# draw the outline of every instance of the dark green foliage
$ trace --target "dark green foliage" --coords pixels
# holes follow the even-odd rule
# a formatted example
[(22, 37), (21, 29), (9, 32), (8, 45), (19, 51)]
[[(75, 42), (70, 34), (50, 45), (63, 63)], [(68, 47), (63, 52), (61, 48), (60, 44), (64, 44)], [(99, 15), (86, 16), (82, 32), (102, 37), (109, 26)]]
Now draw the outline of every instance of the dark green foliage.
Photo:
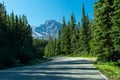
[(93, 33), (93, 38), (91, 42), (93, 50), (92, 50), (94, 54), (98, 54), (98, 59), (104, 61), (116, 61), (120, 59), (120, 53), (119, 49), (120, 47), (119, 43), (120, 39), (119, 40), (120, 36), (119, 34), (120, 34), (119, 28), (120, 26), (120, 19), (119, 15), (120, 9), (119, 4), (120, 6), (120, 1), (118, 0), (99, 0), (99, 1), (95, 3), (95, 27)]
[[(76, 24), (74, 14), (72, 13), (70, 20), (66, 25), (66, 22), (64, 16), (63, 18), (62, 29), (63, 30), (59, 31), (58, 39), (56, 40), (49, 41), (49, 45), (46, 47), (47, 53), (47, 55), (62, 55), (60, 54), (67, 55), (71, 55), (78, 54), (81, 56), (97, 56), (99, 61), (112, 61), (117, 62), (117, 65), (120, 65), (120, 0), (99, 0), (95, 2), (95, 4), (94, 8), (95, 12), (94, 14), (95, 18), (94, 20), (90, 20), (88, 14), (85, 13), (85, 9), (83, 4), (82, 12), (82, 16), (81, 25), (80, 23)], [(50, 50), (53, 50), (52, 52), (52, 54)], [(54, 51), (53, 47), (56, 50)]]
[(55, 51), (55, 55), (61, 54), (61, 50), (62, 52), (61, 47), (61, 40), (60, 39), (61, 33), (60, 29), (58, 32), (58, 39), (56, 39), (56, 46)]
[(112, 20), (111, 18), (112, 22), (111, 35), (112, 40), (113, 44), (113, 48), (114, 46), (113, 50), (114, 49), (112, 54), (111, 57), (113, 61), (116, 61), (120, 59), (120, 0), (113, 0), (113, 4), (112, 2), (113, 5), (111, 6), (114, 11), (111, 12), (111, 14)]
[(47, 42), (43, 40), (44, 41), (34, 40), (33, 42), (32, 33), (32, 29), (30, 25), (28, 23), (27, 19), (25, 15), (19, 16), (19, 17), (12, 12), (10, 15), (6, 14), (6, 11), (4, 5), (0, 3), (0, 59), (1, 57), (0, 64), (0, 69), (16, 66), (18, 64), (24, 64), (28, 63), (32, 60), (36, 58), (40, 58), (39, 59), (43, 58), (44, 54), (44, 47), (46, 46)]
[(63, 21), (62, 28), (61, 32), (62, 32), (60, 37), (61, 43), (61, 48), (62, 54), (69, 54), (70, 53), (69, 48), (69, 29), (66, 24), (65, 18), (63, 16)]
[[(77, 30), (76, 25), (75, 21), (76, 23), (74, 13), (71, 14), (70, 24), (69, 29), (70, 27), (70, 33), (69, 37), (70, 41), (70, 49), (71, 53), (74, 53), (75, 48), (76, 50), (77, 38), (76, 40), (77, 37), (76, 32)], [(68, 25), (69, 25), (69, 24), (68, 23)]]
[[(10, 66), (10, 64), (14, 63), (15, 62), (11, 59), (9, 58), (12, 58), (8, 56), (8, 52), (11, 52), (10, 47), (10, 43), (8, 41), (8, 36), (6, 32), (7, 32), (7, 28), (8, 28), (7, 24), (7, 20), (6, 16), (7, 18), (6, 11), (4, 5), (0, 3), (0, 54), (1, 62), (0, 60), (1, 67), (2, 69), (5, 65)], [(8, 57), (9, 62), (6, 60)], [(1, 59), (4, 58), (6, 59)], [(7, 46), (7, 47), (6, 48), (6, 46)]]
[[(89, 41), (91, 40), (91, 25), (90, 25), (91, 23), (89, 19), (88, 15), (86, 15), (84, 9), (84, 5), (83, 8), (83, 14), (82, 21), (82, 25), (80, 25), (80, 21), (77, 25), (76, 22), (75, 18), (74, 13), (71, 14), (70, 21), (69, 20), (67, 24), (66, 25), (65, 17), (63, 17), (62, 26), (62, 30), (59, 31), (58, 38), (57, 40), (49, 40), (48, 47), (47, 45), (46, 50), (47, 56), (56, 55), (62, 55), (60, 54), (65, 55), (78, 54), (85, 55), (87, 54), (88, 55), (90, 51)], [(85, 54), (81, 54), (82, 51)], [(52, 48), (53, 50), (51, 53)], [(55, 52), (54, 50), (55, 47)]]
[(48, 41), (46, 40), (33, 39), (33, 51), (35, 54), (34, 53), (35, 58), (41, 59), (44, 55), (45, 51), (46, 50), (44, 50), (46, 46), (48, 43)]
[(48, 44), (45, 49), (45, 56), (48, 57), (55, 56), (55, 43), (50, 35), (49, 38)]
[(80, 23), (76, 24), (74, 15), (73, 12), (70, 18), (70, 22), (69, 20), (67, 24), (64, 17), (63, 16), (62, 28), (63, 29), (59, 31), (58, 39), (56, 40), (49, 39), (49, 42), (47, 48), (46, 46), (46, 50), (47, 56), (59, 55), (63, 54), (64, 55), (71, 55), (78, 54), (82, 56), (98, 56), (98, 60), (103, 61), (114, 61), (119, 63), (120, 61), (120, 0), (99, 0), (95, 2), (94, 11), (96, 12), (94, 13), (95, 19), (93, 20), (89, 19), (88, 13), (87, 15), (85, 11), (84, 5), (83, 4), (82, 11), (82, 16), (81, 25)]
[(90, 47), (89, 43), (91, 34), (91, 27), (88, 15), (86, 15), (84, 6), (83, 4), (82, 13), (82, 21), (81, 19), (82, 24), (80, 30), (80, 36), (79, 40), (80, 48), (79, 49), (82, 54), (84, 53), (84, 54), (88, 55), (90, 51)]

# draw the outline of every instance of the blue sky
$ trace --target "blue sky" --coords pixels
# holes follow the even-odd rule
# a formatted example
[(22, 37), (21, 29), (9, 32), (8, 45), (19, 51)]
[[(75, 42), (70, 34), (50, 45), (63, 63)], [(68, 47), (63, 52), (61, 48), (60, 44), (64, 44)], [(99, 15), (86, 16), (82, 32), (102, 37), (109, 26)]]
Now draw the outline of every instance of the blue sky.
[(97, 0), (0, 0), (0, 2), (4, 1), (6, 8), (8, 13), (12, 13), (10, 12), (14, 11), (14, 13), (20, 15), (25, 14), (27, 17), (29, 23), (33, 26), (39, 26), (39, 25), (44, 23), (47, 20), (53, 19), (58, 21), (61, 22), (62, 22), (62, 16), (64, 15), (67, 21), (68, 20), (69, 20), (71, 13), (74, 12), (76, 19), (77, 22), (80, 21), (81, 17), (82, 4), (84, 3), (85, 7), (86, 13), (88, 13), (90, 18), (93, 18), (93, 12), (94, 2)]

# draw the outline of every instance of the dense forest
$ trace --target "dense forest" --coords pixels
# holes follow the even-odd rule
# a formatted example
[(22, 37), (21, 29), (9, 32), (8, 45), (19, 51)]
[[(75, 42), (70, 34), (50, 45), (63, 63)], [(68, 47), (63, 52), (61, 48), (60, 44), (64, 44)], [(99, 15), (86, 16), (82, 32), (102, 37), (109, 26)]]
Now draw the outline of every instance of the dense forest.
[(76, 54), (80, 56), (93, 56), (98, 57), (98, 60), (101, 61), (116, 62), (120, 63), (120, 0), (100, 0), (94, 3), (94, 16), (95, 18), (93, 20), (89, 18), (89, 15), (85, 12), (85, 8), (83, 4), (82, 9), (82, 17), (81, 21), (76, 24), (75, 16), (73, 12), (71, 15), (70, 20), (66, 22), (65, 17), (63, 17), (62, 26), (62, 30), (58, 31), (58, 39), (54, 40), (50, 37), (48, 44), (45, 51), (46, 51), (46, 56), (51, 57), (49, 56), (64, 55), (76, 55)]
[(28, 63), (33, 60), (38, 59), (42, 59), (44, 55), (44, 49), (43, 49), (47, 43), (47, 40), (43, 40), (33, 39), (32, 36), (32, 29), (30, 25), (28, 23), (26, 16), (24, 15), (20, 16), (16, 15), (14, 15), (13, 11), (11, 14), (7, 14), (7, 12), (5, 8), (4, 4), (0, 3), (0, 69), (11, 67), (18, 66)]
[(100, 61), (117, 62), (120, 64), (120, 0), (98, 0), (94, 5), (94, 19), (90, 19), (88, 14), (85, 11), (84, 3), (82, 6), (82, 19), (77, 24), (74, 13), (71, 14), (70, 19), (69, 21), (66, 21), (64, 15), (63, 17), (62, 26), (62, 30), (58, 30), (58, 38), (53, 40), (51, 36), (49, 36), (49, 40), (44, 40), (34, 39), (32, 36), (32, 28), (29, 24), (25, 15), (20, 16), (16, 15), (15, 15), (13, 11), (11, 14), (7, 14), (4, 4), (0, 3), (0, 60), (0, 69), (17, 66), (28, 63), (33, 60), (40, 59), (42, 59), (44, 56), (49, 57), (63, 55), (76, 55), (76, 54), (80, 56), (93, 56), (98, 57), (99, 62)]

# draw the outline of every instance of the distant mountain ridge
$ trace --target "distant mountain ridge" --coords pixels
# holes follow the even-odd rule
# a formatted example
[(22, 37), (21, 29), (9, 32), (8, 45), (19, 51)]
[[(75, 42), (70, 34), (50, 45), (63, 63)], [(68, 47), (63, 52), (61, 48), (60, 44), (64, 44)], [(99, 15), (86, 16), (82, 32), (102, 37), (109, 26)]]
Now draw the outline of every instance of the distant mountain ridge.
[(36, 27), (34, 32), (33, 37), (41, 39), (41, 38), (48, 39), (51, 34), (52, 38), (57, 38), (58, 32), (58, 30), (61, 30), (62, 26), (63, 25), (59, 22), (55, 20), (47, 20), (45, 23), (40, 25), (41, 26)]

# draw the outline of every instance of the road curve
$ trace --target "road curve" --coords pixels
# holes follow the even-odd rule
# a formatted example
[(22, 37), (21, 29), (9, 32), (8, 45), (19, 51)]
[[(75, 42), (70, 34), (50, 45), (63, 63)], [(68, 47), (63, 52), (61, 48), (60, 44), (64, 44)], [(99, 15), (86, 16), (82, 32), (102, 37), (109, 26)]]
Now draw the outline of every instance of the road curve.
[(56, 58), (55, 58), (51, 61), (50, 61), (43, 63), (31, 66), (28, 66), (15, 68), (3, 70), (0, 70), (0, 80), (108, 80), (92, 65), (88, 59), (82, 58), (76, 58), (62, 57), (58, 57)]

